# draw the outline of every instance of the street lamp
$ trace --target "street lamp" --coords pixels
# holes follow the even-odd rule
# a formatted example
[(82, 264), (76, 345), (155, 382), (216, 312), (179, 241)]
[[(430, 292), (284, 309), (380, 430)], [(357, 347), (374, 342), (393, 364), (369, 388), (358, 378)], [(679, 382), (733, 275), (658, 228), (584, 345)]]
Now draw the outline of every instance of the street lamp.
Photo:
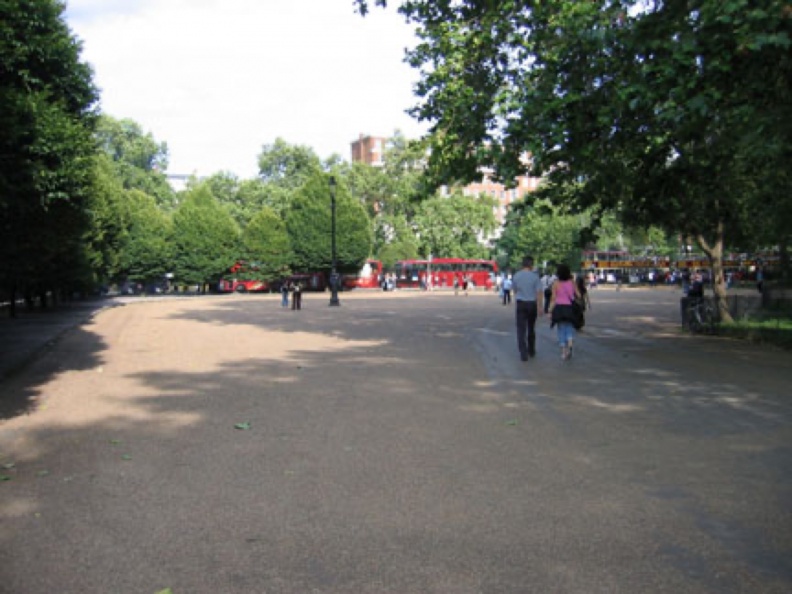
[(338, 283), (337, 266), (336, 239), (336, 181), (334, 176), (329, 176), (329, 182), (331, 197), (331, 225), (332, 259), (332, 271), (330, 279), (331, 291), (331, 296), (329, 306), (340, 306), (337, 287)]

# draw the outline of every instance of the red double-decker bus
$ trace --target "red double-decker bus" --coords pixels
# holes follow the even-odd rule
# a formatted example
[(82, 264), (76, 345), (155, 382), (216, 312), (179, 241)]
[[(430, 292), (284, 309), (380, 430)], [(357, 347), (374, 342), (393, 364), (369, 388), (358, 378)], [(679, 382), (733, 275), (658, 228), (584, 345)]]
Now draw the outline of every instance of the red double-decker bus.
[(396, 262), (395, 269), (398, 288), (419, 288), (426, 285), (427, 281), (435, 288), (453, 288), (455, 278), (460, 285), (466, 276), (473, 287), (483, 287), (487, 289), (492, 289), (498, 270), (497, 262), (491, 260), (454, 258), (434, 258), (430, 260), (404, 260)]
[(270, 283), (262, 280), (249, 278), (256, 276), (257, 266), (253, 263), (249, 264), (240, 260), (234, 264), (229, 270), (228, 274), (218, 282), (218, 291), (225, 293), (236, 292), (240, 293), (253, 292), (266, 292), (270, 290)]
[(357, 288), (374, 289), (379, 288), (379, 284), (382, 276), (383, 267), (381, 261), (368, 259), (357, 275), (344, 275), (342, 283), (342, 287), (347, 290)]

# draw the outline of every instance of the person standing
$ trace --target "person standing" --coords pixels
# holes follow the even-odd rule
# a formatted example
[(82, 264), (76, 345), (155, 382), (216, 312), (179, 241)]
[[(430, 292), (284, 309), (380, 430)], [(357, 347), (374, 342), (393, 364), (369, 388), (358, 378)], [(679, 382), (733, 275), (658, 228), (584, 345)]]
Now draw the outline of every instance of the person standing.
[(502, 302), (504, 306), (511, 303), (513, 280), (511, 275), (509, 274), (503, 282), (502, 289)]
[(588, 289), (587, 289), (585, 280), (582, 275), (577, 275), (575, 281), (578, 293), (580, 297), (581, 315), (581, 322), (584, 323), (586, 311), (591, 309), (591, 303)]
[(556, 276), (547, 271), (541, 279), (544, 295), (544, 314), (547, 314), (551, 296), (552, 287), (556, 280)]
[(522, 264), (522, 269), (515, 274), (512, 280), (512, 287), (514, 291), (518, 349), (522, 361), (527, 361), (529, 357), (534, 357), (536, 353), (536, 342), (535, 327), (537, 318), (542, 308), (543, 290), (541, 280), (538, 274), (533, 270), (534, 260), (532, 256), (524, 256)]
[(298, 281), (293, 284), (292, 305), (292, 310), (301, 310), (302, 290), (301, 283)]
[(289, 304), (289, 283), (285, 281), (281, 284), (280, 292), (281, 290), (281, 295), (282, 299), (281, 304), (283, 308), (288, 308)]
[(562, 360), (569, 360), (572, 355), (576, 324), (579, 323), (573, 306), (574, 302), (581, 298), (575, 282), (572, 277), (569, 265), (559, 263), (556, 274), (558, 279), (554, 284), (552, 290), (550, 308), (552, 314), (551, 325), (557, 326), (557, 334)]

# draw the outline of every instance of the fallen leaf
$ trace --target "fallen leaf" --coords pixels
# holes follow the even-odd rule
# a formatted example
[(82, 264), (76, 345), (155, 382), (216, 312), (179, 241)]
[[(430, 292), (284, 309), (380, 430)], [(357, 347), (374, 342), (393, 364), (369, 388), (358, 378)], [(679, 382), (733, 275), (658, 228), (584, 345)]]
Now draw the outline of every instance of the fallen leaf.
[(0, 475), (0, 482), (9, 481), (11, 480), (11, 477), (6, 475)]
[(173, 594), (172, 590), (170, 588), (166, 588), (166, 589), (160, 591), (155, 594)]
[(517, 426), (519, 422), (517, 422), (519, 421), (514, 419), (507, 422), (506, 423), (507, 426)]
[(250, 422), (242, 422), (234, 425), (235, 428), (241, 430), (248, 430), (252, 427), (251, 426)]
[(132, 460), (132, 456), (128, 454), (125, 454), (121, 456), (121, 459), (127, 461)]

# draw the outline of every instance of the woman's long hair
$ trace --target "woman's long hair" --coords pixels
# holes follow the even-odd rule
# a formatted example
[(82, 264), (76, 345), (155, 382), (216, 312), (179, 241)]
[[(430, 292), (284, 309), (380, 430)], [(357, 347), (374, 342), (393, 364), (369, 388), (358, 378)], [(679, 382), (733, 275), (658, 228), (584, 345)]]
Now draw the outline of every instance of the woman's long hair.
[(572, 279), (571, 271), (568, 265), (562, 263), (557, 266), (556, 275), (559, 281), (568, 281)]

